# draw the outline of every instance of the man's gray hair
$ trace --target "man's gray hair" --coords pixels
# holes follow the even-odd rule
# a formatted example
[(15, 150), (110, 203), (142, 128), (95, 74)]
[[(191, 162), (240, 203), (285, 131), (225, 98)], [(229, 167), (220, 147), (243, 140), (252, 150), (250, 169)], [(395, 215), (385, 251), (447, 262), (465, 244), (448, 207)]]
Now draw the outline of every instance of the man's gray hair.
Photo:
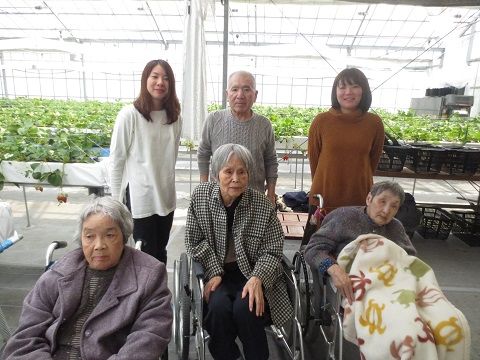
[(403, 189), (397, 182), (389, 181), (383, 181), (373, 184), (373, 185), (370, 191), (370, 194), (374, 197), (380, 194), (385, 191), (389, 191), (396, 196), (398, 196), (400, 200), (400, 207), (404, 202), (405, 198), (405, 194)]
[(232, 155), (236, 155), (244, 164), (249, 175), (250, 175), (253, 168), (253, 159), (251, 154), (249, 150), (245, 147), (241, 145), (237, 144), (229, 143), (220, 146), (213, 154), (211, 162), (212, 172), (214, 178), (218, 180), (219, 173), (226, 165), (230, 159)]
[(123, 237), (124, 244), (126, 244), (133, 231), (133, 220), (130, 212), (126, 206), (120, 202), (110, 197), (97, 197), (83, 209), (79, 218), (77, 231), (74, 236), (74, 240), (79, 244), (81, 244), (83, 225), (88, 217), (95, 214), (101, 214), (109, 216), (119, 227), (121, 230)]
[(228, 78), (227, 86), (227, 90), (230, 89), (230, 81), (232, 77), (238, 75), (242, 76), (249, 77), (252, 81), (253, 90), (256, 90), (256, 80), (252, 73), (245, 71), (237, 71), (232, 73), (231, 73)]

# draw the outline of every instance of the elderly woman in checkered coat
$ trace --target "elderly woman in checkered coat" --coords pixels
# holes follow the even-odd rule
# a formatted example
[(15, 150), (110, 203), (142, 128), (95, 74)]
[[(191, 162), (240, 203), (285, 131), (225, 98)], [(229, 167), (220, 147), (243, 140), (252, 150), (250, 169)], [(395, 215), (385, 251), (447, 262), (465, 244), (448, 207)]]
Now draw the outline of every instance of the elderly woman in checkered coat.
[(209, 349), (215, 360), (230, 360), (240, 358), (240, 351), (235, 341), (238, 336), (242, 344), (246, 360), (267, 360), (269, 356), (265, 327), (270, 319), (276, 326), (281, 326), (294, 315), (282, 274), (281, 262), (284, 238), (282, 229), (274, 208), (265, 195), (248, 187), (253, 161), (249, 150), (238, 144), (224, 144), (216, 150), (212, 158), (212, 170), (217, 182), (201, 183), (194, 191), (188, 211), (186, 228), (185, 243), (188, 254), (203, 266), (206, 279), (204, 298), (206, 303), (204, 324), (210, 336)]

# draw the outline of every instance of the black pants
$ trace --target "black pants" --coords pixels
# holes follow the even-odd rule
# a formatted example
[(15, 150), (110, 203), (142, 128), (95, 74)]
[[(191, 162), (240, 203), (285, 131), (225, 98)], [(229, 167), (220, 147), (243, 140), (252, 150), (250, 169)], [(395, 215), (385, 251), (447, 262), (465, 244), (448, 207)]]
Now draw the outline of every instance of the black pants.
[(247, 280), (240, 271), (237, 267), (230, 271), (226, 271), (220, 285), (215, 291), (210, 294), (209, 303), (205, 307), (205, 315), (204, 322), (206, 330), (210, 334), (209, 349), (212, 355), (215, 360), (231, 360), (236, 359), (241, 355), (235, 340), (238, 336), (243, 346), (243, 350), (246, 360), (266, 360), (269, 356), (268, 343), (264, 327), (268, 324), (264, 316), (258, 318), (255, 314), (255, 308), (251, 313), (248, 307), (248, 295), (243, 300), (241, 296), (243, 288)]
[(142, 250), (162, 262), (167, 263), (167, 252), (166, 247), (168, 243), (171, 228), (173, 223), (174, 211), (165, 216), (155, 215), (145, 218), (134, 219), (134, 223), (133, 236), (135, 241), (142, 240)]

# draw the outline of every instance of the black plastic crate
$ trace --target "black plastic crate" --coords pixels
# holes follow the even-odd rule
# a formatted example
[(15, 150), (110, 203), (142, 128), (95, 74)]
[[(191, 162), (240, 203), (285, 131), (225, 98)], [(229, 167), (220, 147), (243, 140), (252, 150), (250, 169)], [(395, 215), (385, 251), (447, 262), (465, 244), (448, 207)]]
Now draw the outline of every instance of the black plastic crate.
[(461, 240), (471, 246), (480, 246), (480, 213), (472, 211), (451, 211), (455, 218), (455, 223), (452, 230), (452, 233)]
[(429, 145), (412, 145), (411, 153), (412, 157), (412, 163), (407, 162), (405, 165), (416, 173), (421, 174), (436, 174), (440, 172), (445, 160), (447, 154), (447, 150), (443, 148)]
[(446, 148), (446, 157), (444, 163), (443, 170), (452, 175), (474, 175), (477, 171), (480, 165), (480, 149), (466, 148), (460, 147), (458, 148)]
[(455, 236), (462, 241), (468, 245), (472, 247), (480, 247), (480, 234), (476, 233), (454, 233)]
[(438, 207), (416, 206), (422, 213), (422, 223), (418, 231), (424, 238), (433, 239), (440, 239), (442, 240), (447, 239), (452, 229), (455, 222), (455, 217), (448, 212)]
[(410, 154), (411, 148), (407, 146), (383, 145), (383, 152), (378, 165), (377, 169), (381, 171), (394, 171), (398, 172), (402, 171), (405, 164), (406, 159)]

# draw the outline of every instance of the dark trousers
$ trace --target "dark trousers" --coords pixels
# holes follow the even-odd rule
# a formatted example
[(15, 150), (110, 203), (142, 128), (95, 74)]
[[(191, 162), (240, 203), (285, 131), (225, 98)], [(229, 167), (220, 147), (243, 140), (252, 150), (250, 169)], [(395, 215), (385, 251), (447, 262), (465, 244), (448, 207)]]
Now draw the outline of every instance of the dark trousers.
[(238, 336), (243, 346), (243, 350), (246, 360), (266, 360), (269, 356), (268, 344), (264, 327), (268, 324), (264, 316), (258, 318), (255, 314), (255, 309), (251, 313), (248, 307), (248, 295), (243, 300), (241, 296), (243, 288), (247, 280), (237, 267), (230, 271), (226, 271), (220, 285), (215, 291), (210, 294), (209, 303), (205, 307), (205, 313), (204, 324), (207, 331), (210, 334), (209, 349), (212, 355), (215, 360), (230, 360), (237, 359), (240, 355), (240, 351), (235, 341)]
[(134, 223), (133, 236), (136, 241), (142, 240), (142, 251), (147, 253), (166, 264), (167, 262), (167, 252), (166, 247), (168, 243), (171, 228), (173, 223), (174, 211), (165, 216), (155, 215), (157, 214), (144, 218), (134, 219)]

